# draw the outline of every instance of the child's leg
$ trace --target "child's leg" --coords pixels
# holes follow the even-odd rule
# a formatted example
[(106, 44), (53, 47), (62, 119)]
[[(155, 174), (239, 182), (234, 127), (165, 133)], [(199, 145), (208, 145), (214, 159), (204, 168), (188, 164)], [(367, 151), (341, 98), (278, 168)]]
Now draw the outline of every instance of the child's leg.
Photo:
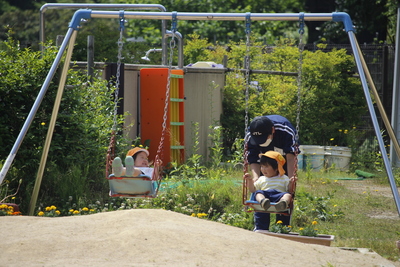
[(117, 157), (113, 160), (112, 165), (112, 170), (113, 174), (117, 177), (122, 175), (124, 171), (124, 168), (122, 164), (121, 158)]
[(261, 206), (264, 210), (268, 210), (268, 209), (270, 206), (270, 200), (263, 195), (264, 194), (258, 193), (257, 192), (255, 199), (259, 202)]
[(291, 194), (285, 193), (287, 194), (284, 194), (277, 204), (275, 206), (276, 210), (279, 211), (283, 211), (288, 209), (288, 206), (292, 198)]

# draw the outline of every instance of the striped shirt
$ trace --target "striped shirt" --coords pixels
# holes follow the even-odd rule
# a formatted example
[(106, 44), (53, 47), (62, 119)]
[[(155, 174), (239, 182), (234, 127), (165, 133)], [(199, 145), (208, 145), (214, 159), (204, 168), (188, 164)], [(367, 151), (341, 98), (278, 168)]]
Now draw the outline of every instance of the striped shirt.
[(289, 179), (287, 175), (279, 176), (280, 175), (272, 177), (261, 176), (254, 184), (256, 190), (261, 190), (265, 191), (269, 189), (274, 189), (280, 192), (288, 192), (289, 183)]

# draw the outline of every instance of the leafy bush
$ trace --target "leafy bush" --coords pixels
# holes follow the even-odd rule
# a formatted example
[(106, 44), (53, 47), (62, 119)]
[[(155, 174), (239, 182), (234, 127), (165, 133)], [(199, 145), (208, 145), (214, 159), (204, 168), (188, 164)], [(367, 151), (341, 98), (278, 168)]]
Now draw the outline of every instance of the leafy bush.
[[(112, 94), (114, 87), (109, 87), (106, 81), (94, 78), (93, 83), (88, 83), (86, 75), (74, 70), (70, 70), (59, 111), (48, 156), (48, 163), (45, 170), (45, 177), (41, 191), (41, 197), (63, 199), (74, 193), (75, 197), (90, 194), (90, 186), (103, 192), (105, 155), (113, 122), (113, 101)], [(1, 94), (0, 109), (3, 115), (0, 119), (0, 156), (6, 159), (30, 111), (32, 105), (47, 76), (48, 72), (56, 54), (56, 48), (50, 46), (42, 53), (19, 48), (19, 44), (10, 38), (0, 45), (0, 90)], [(47, 129), (53, 109), (54, 101), (57, 90), (58, 73), (56, 73), (25, 137), (14, 160), (12, 167), (19, 171), (10, 173), (7, 178), (11, 188), (16, 188), (19, 178), (23, 179), (18, 202), (29, 201), (43, 148), (43, 144), (47, 133)], [(117, 123), (122, 123), (120, 117)]]
[[(354, 70), (355, 66), (352, 56), (347, 54), (346, 50), (342, 49), (324, 53), (322, 50), (303, 52), (301, 97), (300, 102), (301, 107), (300, 120), (300, 136), (302, 144), (335, 145), (345, 146), (354, 144), (353, 140), (343, 138), (343, 133), (355, 128), (361, 123), (361, 116), (367, 113), (367, 108), (359, 80), (350, 75)], [(292, 123), (296, 123), (297, 107), (297, 80), (295, 76), (262, 74), (250, 73), (250, 79), (248, 109), (248, 119), (261, 115), (278, 114), (287, 117)], [(224, 129), (224, 147), (231, 147), (236, 139), (244, 136), (246, 97), (246, 75), (239, 71), (233, 71), (226, 74), (226, 83), (224, 88), (223, 111), (221, 122)], [(295, 42), (288, 39), (277, 40), (275, 47), (267, 47), (258, 42), (253, 41), (249, 51), (251, 61), (250, 65), (252, 69), (297, 73), (299, 65), (299, 52)], [(229, 55), (228, 67), (234, 69), (243, 69), (243, 60), (247, 53), (246, 45), (242, 42), (237, 43), (231, 42), (229, 46), (230, 52), (221, 50), (218, 46), (208, 53), (208, 59), (221, 63), (224, 55)], [(197, 51), (202, 43), (196, 42)], [(199, 57), (202, 61), (207, 54), (203, 54)], [(207, 42), (203, 42), (203, 49), (206, 49)], [(319, 44), (320, 49), (324, 48), (324, 44)], [(318, 127), (314, 124), (318, 120)]]

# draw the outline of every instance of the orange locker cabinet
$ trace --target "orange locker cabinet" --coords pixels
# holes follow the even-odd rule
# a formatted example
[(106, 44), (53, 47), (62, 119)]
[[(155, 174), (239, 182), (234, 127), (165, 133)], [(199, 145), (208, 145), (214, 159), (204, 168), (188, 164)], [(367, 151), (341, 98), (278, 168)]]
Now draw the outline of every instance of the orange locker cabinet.
[[(158, 148), (162, 133), (162, 127), (165, 103), (165, 99), (168, 79), (168, 68), (148, 68), (140, 70), (140, 136), (142, 141), (150, 140), (150, 145), (149, 150), (151, 159), (154, 160)], [(164, 137), (163, 155), (160, 155), (164, 165), (170, 162), (174, 162), (183, 163), (184, 159), (184, 78), (183, 70), (171, 70), (170, 85), (170, 90), (167, 115), (166, 126), (167, 131)]]

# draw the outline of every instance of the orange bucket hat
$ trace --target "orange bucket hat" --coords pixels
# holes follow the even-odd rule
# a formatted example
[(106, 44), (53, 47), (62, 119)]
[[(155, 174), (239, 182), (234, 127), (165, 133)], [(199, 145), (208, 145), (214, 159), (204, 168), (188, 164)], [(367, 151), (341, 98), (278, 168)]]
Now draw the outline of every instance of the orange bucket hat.
[(285, 158), (278, 152), (274, 151), (268, 151), (263, 154), (258, 155), (261, 156), (265, 156), (276, 160), (278, 164), (278, 169), (280, 176), (284, 175), (285, 173), (285, 169), (284, 171), (283, 167), (286, 162)]
[(148, 150), (141, 147), (136, 147), (132, 149), (127, 152), (126, 156), (132, 156), (132, 157), (136, 154), (140, 152), (144, 152), (148, 155), (146, 156), (149, 156), (149, 152)]

